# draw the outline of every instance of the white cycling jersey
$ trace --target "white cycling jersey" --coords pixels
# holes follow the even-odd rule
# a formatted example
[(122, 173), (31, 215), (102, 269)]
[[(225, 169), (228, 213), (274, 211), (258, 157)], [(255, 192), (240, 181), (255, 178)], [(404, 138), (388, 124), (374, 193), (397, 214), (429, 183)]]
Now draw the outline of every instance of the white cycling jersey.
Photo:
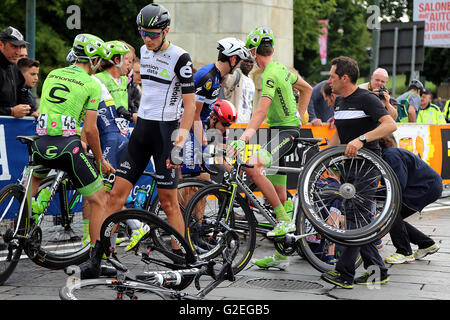
[(138, 112), (138, 117), (148, 120), (167, 121), (177, 120), (181, 117), (182, 111), (182, 94), (195, 93), (192, 64), (189, 54), (183, 49), (170, 43), (169, 47), (165, 50), (156, 52), (147, 49), (145, 45), (141, 46), (140, 72), (142, 80), (142, 96), (140, 106)]

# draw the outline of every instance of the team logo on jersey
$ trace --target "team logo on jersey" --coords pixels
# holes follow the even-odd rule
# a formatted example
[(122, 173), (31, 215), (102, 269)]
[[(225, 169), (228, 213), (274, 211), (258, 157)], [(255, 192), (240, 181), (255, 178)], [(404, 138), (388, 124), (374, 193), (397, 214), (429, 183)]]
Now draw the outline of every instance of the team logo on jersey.
[(167, 70), (165, 69), (164, 69), (158, 74), (160, 77), (164, 77), (165, 78), (170, 79), (170, 76)]
[(93, 99), (89, 102), (91, 103), (95, 103), (96, 101), (96, 99)]
[(79, 147), (75, 147), (72, 152), (74, 154), (78, 153), (79, 151)]
[(204, 84), (206, 85), (204, 85), (207, 90), (210, 90), (212, 86), (212, 80), (210, 79)]
[(180, 75), (185, 78), (189, 78), (193, 75), (192, 66), (192, 62), (189, 61), (187, 64), (180, 69)]
[(56, 127), (57, 124), (54, 120), (52, 123), (51, 121), (51, 126), (54, 127)]
[(274, 88), (274, 81), (272, 79), (268, 79), (266, 82), (266, 85), (270, 88)]
[(65, 85), (60, 83), (56, 83), (54, 87), (50, 90), (49, 94), (49, 98), (46, 98), (49, 102), (57, 104), (65, 102), (68, 99), (66, 99), (55, 94), (57, 91), (61, 91), (69, 93), (70, 92), (69, 88)]

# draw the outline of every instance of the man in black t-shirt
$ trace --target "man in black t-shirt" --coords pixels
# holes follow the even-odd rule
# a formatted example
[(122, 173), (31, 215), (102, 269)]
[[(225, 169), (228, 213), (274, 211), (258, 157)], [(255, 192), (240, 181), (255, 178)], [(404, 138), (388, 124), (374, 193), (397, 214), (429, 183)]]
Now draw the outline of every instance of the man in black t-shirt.
[[(360, 149), (364, 147), (369, 149), (381, 156), (381, 151), (378, 140), (383, 137), (390, 135), (396, 130), (396, 124), (376, 95), (370, 91), (359, 88), (356, 84), (359, 74), (359, 68), (355, 61), (347, 57), (339, 57), (332, 60), (331, 64), (330, 77), (328, 81), (334, 93), (340, 95), (335, 101), (335, 124), (337, 129), (330, 140), (329, 145), (346, 144), (345, 157), (355, 157)], [(355, 270), (355, 262), (360, 253), (364, 263), (364, 268), (375, 265), (380, 269), (380, 278), (377, 283), (384, 283), (389, 280), (386, 267), (374, 243), (359, 247), (347, 247), (336, 264), (335, 270), (323, 274), (322, 278), (326, 281), (345, 288), (353, 288), (353, 283), (366, 285), (373, 275), (368, 273), (354, 280)], [(348, 215), (346, 222), (349, 229), (357, 226), (358, 220), (352, 220), (352, 215)], [(367, 172), (364, 180), (377, 182), (376, 177), (370, 177), (371, 172)], [(356, 189), (360, 187), (355, 176), (354, 183)], [(367, 215), (371, 213), (369, 208)], [(361, 173), (365, 170), (360, 168)], [(360, 215), (365, 214), (360, 211)]]

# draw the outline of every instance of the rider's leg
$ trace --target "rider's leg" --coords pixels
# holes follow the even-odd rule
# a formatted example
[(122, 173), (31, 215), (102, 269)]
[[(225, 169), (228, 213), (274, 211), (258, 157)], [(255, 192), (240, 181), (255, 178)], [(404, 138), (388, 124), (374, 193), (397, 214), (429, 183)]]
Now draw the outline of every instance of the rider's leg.
[(256, 155), (251, 157), (247, 162), (255, 167), (251, 168), (245, 168), (246, 173), (249, 177), (257, 186), (264, 196), (268, 201), (276, 213), (278, 220), (283, 221), (287, 221), (289, 220), (283, 207), (280, 199), (274, 186), (271, 182), (261, 171), (266, 167), (264, 160)]
[(122, 210), (127, 198), (130, 193), (131, 189), (133, 188), (133, 184), (128, 180), (118, 176), (117, 175), (112, 189), (111, 190), (107, 204), (106, 209), (106, 213), (105, 217), (107, 217), (113, 213)]
[[(177, 194), (177, 189), (172, 189), (158, 188), (158, 194), (160, 203), (162, 208), (167, 216), (169, 224), (173, 227), (184, 237), (185, 231), (185, 226), (182, 214), (179, 206)], [(172, 245), (174, 249), (179, 249), (179, 246), (172, 240)]]
[(100, 240), (100, 229), (103, 222), (105, 218), (105, 201), (106, 193), (103, 187), (92, 195), (85, 196), (85, 198), (88, 203), (88, 211), (90, 223), (89, 224), (89, 232), (91, 240), (91, 244), (95, 245), (96, 241)]

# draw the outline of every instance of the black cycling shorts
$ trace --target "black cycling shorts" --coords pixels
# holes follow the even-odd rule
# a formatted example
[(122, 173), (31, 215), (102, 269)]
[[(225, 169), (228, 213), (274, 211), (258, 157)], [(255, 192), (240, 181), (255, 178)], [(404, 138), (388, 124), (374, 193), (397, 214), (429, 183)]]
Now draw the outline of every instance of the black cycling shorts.
[[(295, 151), (297, 144), (294, 140), (300, 136), (300, 129), (297, 127), (271, 127), (269, 131), (268, 142), (266, 145), (261, 146), (261, 148), (258, 152), (258, 155), (264, 158), (267, 158), (267, 162), (271, 162), (270, 164), (273, 165), (283, 167), (286, 165), (285, 161), (285, 157), (289, 155)], [(263, 155), (267, 151), (267, 156)], [(267, 167), (269, 163), (266, 163)]]
[(169, 189), (173, 189), (177, 188), (178, 182), (178, 170), (167, 168), (166, 161), (169, 157), (173, 144), (171, 139), (173, 133), (178, 127), (178, 121), (157, 121), (138, 118), (138, 119), (127, 146), (123, 152), (118, 166), (116, 169), (116, 175), (129, 181), (134, 186), (146, 168), (152, 156), (153, 158), (157, 184), (157, 188)]
[[(87, 157), (83, 150), (81, 143), (80, 136), (75, 135), (70, 137), (58, 136), (41, 136), (32, 144), (32, 156), (35, 163), (45, 166), (47, 168), (47, 174), (52, 169), (62, 170), (68, 174), (75, 188), (84, 196), (89, 196), (104, 187), (103, 183), (102, 176), (98, 171), (94, 163), (93, 159)], [(40, 173), (44, 173), (46, 169), (42, 169)]]

